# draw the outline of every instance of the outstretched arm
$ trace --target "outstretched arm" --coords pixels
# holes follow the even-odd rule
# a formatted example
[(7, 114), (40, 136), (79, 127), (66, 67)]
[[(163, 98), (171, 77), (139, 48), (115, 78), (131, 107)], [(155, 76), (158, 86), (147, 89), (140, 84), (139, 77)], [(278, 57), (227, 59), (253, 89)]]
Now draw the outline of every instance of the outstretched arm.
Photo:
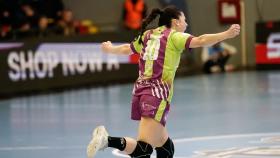
[(103, 42), (101, 45), (102, 50), (106, 53), (109, 53), (119, 55), (127, 55), (131, 54), (132, 50), (131, 52), (130, 44), (128, 44), (114, 45), (110, 42), (112, 41), (106, 41), (108, 42)]
[(218, 33), (214, 34), (205, 34), (197, 37), (193, 37), (191, 41), (189, 46), (190, 48), (194, 48), (206, 46), (210, 46), (222, 41), (230, 38), (234, 38), (235, 36), (239, 35), (240, 31), (240, 26), (237, 24), (233, 24), (229, 29), (223, 32)]

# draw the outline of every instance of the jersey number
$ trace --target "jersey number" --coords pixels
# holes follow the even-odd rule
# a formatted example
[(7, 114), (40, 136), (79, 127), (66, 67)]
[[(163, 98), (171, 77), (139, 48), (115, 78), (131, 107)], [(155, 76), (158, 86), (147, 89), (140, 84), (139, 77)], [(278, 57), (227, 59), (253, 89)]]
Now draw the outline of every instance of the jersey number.
[(143, 58), (145, 60), (157, 60), (159, 52), (160, 46), (160, 40), (162, 36), (163, 35), (151, 35), (150, 39), (147, 41), (147, 45), (145, 49), (145, 52)]

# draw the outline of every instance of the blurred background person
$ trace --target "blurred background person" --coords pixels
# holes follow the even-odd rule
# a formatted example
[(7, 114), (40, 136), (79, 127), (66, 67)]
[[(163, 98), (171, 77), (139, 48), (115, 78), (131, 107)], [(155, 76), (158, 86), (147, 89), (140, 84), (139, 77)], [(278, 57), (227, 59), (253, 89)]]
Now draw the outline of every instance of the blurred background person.
[(202, 53), (201, 57), (203, 62), (203, 71), (208, 74), (213, 73), (223, 72), (232, 71), (234, 70), (234, 66), (231, 64), (227, 64), (229, 58), (237, 52), (236, 48), (224, 42), (220, 42), (210, 47), (205, 47), (202, 49)]
[(45, 16), (41, 16), (38, 21), (38, 25), (35, 31), (35, 35), (41, 37), (45, 37), (50, 35), (53, 34), (53, 28), (54, 30), (53, 26), (51, 26), (49, 25), (49, 21), (47, 17)]
[(67, 9), (62, 12), (62, 15), (60, 20), (59, 20), (57, 24), (58, 26), (58, 33), (65, 35), (72, 35), (77, 33), (78, 25), (79, 27), (79, 22), (75, 20), (74, 20), (72, 11)]
[(39, 15), (38, 13), (31, 4), (25, 2), (20, 5), (20, 9), (17, 13), (17, 22), (16, 27), (18, 32), (17, 33), (19, 37), (24, 37), (29, 36), (34, 34), (34, 30), (37, 28), (38, 24)]
[(16, 20), (14, 20), (15, 18), (15, 14), (14, 14), (17, 9), (18, 11), (18, 7), (17, 2), (16, 0), (0, 0), (0, 36), (2, 40), (6, 39), (11, 38), (14, 24), (15, 24)]
[(64, 10), (65, 10), (64, 4), (62, 0), (36, 0), (36, 5), (41, 15), (42, 15), (46, 16), (49, 20), (53, 21), (57, 21), (61, 18), (63, 11)]
[(123, 13), (122, 18), (123, 16), (123, 22), (124, 28), (126, 28), (128, 30), (139, 30), (141, 27), (142, 19), (144, 19), (146, 15), (147, 11), (147, 7), (144, 1), (145, 0), (125, 0), (123, 7)]
[(0, 37), (3, 38), (8, 38), (6, 37), (10, 36), (12, 24), (12, 19), (10, 11), (6, 8), (5, 8), (2, 6), (0, 6), (1, 7), (0, 10)]

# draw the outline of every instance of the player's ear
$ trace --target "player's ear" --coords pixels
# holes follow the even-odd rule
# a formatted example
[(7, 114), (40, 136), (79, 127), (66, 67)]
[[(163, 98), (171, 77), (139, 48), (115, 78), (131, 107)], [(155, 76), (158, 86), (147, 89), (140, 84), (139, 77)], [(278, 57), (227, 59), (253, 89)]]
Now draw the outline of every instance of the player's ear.
[(179, 24), (178, 20), (176, 19), (172, 19), (171, 22), (172, 26), (178, 26)]

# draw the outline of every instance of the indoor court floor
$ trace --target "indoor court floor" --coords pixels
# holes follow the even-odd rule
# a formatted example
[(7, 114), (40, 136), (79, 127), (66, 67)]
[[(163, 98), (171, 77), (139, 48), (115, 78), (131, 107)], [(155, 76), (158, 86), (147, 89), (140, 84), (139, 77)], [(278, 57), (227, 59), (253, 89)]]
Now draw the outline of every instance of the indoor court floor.
[[(273, 158), (280, 157), (280, 71), (251, 71), (247, 72), (237, 72), (222, 74), (190, 76), (175, 79), (175, 90), (167, 125), (170, 136), (175, 142), (175, 158)], [(105, 125), (110, 135), (115, 136), (125, 136), (136, 137), (137, 127), (137, 122), (130, 120), (130, 102), (132, 87), (132, 83), (104, 87), (86, 88), (54, 93), (12, 98), (0, 101), (0, 158), (86, 158), (86, 148), (91, 136), (92, 129), (99, 125)], [(97, 153), (96, 158), (124, 157), (123, 153), (110, 149)]]

